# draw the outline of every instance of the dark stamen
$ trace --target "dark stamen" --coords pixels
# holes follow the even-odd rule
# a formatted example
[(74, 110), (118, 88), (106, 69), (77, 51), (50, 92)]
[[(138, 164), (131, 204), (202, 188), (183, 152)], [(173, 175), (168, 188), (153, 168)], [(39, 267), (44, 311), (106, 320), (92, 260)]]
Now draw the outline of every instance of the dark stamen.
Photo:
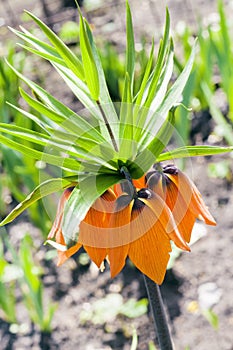
[(141, 198), (148, 199), (152, 197), (151, 191), (149, 189), (145, 188), (141, 189), (137, 192), (138, 198)]
[(163, 167), (163, 172), (166, 173), (173, 175), (177, 175), (178, 173), (178, 169), (175, 165), (171, 164), (169, 165), (167, 165)]

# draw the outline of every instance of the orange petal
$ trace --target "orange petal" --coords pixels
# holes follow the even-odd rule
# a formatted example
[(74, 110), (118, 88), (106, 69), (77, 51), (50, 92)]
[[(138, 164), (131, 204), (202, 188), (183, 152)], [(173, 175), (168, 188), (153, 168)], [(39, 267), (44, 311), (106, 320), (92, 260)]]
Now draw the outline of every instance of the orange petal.
[(107, 234), (108, 230), (109, 218), (113, 209), (113, 205), (116, 197), (113, 191), (109, 189), (98, 199), (97, 199), (93, 205), (89, 210), (85, 218), (80, 225), (80, 230), (79, 243), (83, 244), (86, 251), (90, 257), (93, 262), (99, 267), (103, 261), (106, 257), (107, 252), (106, 247)]
[(151, 175), (148, 179), (147, 183), (147, 187), (151, 189), (151, 190), (162, 198), (164, 199), (165, 193), (164, 195), (163, 177), (160, 173), (157, 172), (152, 174)]
[(185, 202), (187, 207), (196, 217), (201, 219), (207, 224), (212, 225), (216, 225), (216, 223), (214, 219), (208, 210), (208, 209), (204, 202), (200, 193), (195, 185), (185, 174), (180, 171), (179, 171), (177, 175), (173, 175), (167, 174), (167, 175), (176, 186), (180, 194)]
[(198, 218), (206, 223), (206, 224), (215, 226), (216, 224), (216, 222), (212, 215), (210, 213), (207, 206), (205, 204), (200, 193), (194, 184), (193, 185), (193, 196), (200, 209), (200, 213), (198, 217)]
[[(132, 215), (132, 230), (139, 230), (145, 233), (140, 238), (130, 244), (128, 255), (137, 268), (158, 284), (162, 283), (165, 275), (166, 269), (169, 259), (169, 253), (171, 250), (169, 239), (166, 233), (164, 228), (161, 224), (159, 220), (156, 220), (153, 226), (148, 230), (148, 220), (153, 222), (154, 218), (154, 214), (149, 207), (145, 206), (139, 215), (134, 209)], [(141, 220), (137, 220), (138, 216)], [(135, 227), (135, 220), (137, 225)]]
[(141, 189), (146, 187), (146, 181), (145, 176), (144, 174), (141, 178), (137, 179), (133, 179), (133, 184), (136, 188)]
[(194, 224), (195, 224), (196, 218), (193, 213), (189, 210), (187, 210), (186, 214), (182, 220), (181, 221), (177, 220), (177, 223), (178, 229), (181, 234), (184, 238), (184, 239), (188, 244), (190, 241), (192, 232)]
[[(65, 261), (79, 250), (82, 245), (78, 243), (77, 244), (73, 246), (66, 251), (59, 251), (58, 249), (58, 260), (57, 264), (58, 266), (62, 265)], [(59, 230), (56, 235), (56, 242), (65, 246), (65, 241), (61, 230)]]
[[(132, 207), (133, 203), (132, 201), (122, 209), (119, 206), (119, 201), (116, 203), (114, 211), (111, 216), (109, 224), (109, 240), (108, 257), (110, 265), (111, 277), (115, 277), (122, 269), (124, 267), (126, 258), (128, 253), (130, 238), (130, 224)], [(128, 196), (120, 196), (119, 200), (126, 198)]]
[(101, 264), (104, 260), (106, 258), (107, 252), (106, 248), (99, 248), (87, 246), (84, 246), (84, 248), (93, 262), (100, 268)]
[(124, 245), (120, 247), (112, 248), (108, 249), (108, 260), (109, 258), (111, 277), (113, 278), (122, 270), (125, 264), (125, 261), (127, 257), (129, 249), (129, 245)]
[(72, 186), (71, 188), (67, 188), (63, 193), (59, 201), (57, 211), (54, 222), (50, 231), (48, 235), (48, 239), (51, 239), (55, 237), (57, 233), (61, 228), (62, 221), (63, 217), (64, 207), (67, 201), (70, 196), (73, 189)]
[(77, 244), (73, 246), (66, 251), (64, 252), (58, 251), (58, 260), (57, 265), (59, 266), (63, 264), (66, 260), (74, 254), (80, 249), (82, 245), (78, 243)]
[(115, 184), (113, 188), (114, 188), (114, 192), (117, 197), (119, 197), (123, 192), (121, 186), (121, 185), (122, 184), (118, 183), (116, 184)]
[(171, 211), (167, 205), (161, 198), (161, 197), (152, 192), (152, 197), (148, 199), (141, 199), (151, 210), (154, 214), (154, 222), (155, 224), (158, 220), (163, 227), (170, 240), (171, 238), (177, 246), (181, 249), (189, 251), (191, 250), (180, 233)]
[(172, 182), (167, 185), (166, 194), (166, 202), (171, 211), (178, 228), (179, 231), (184, 238), (185, 241), (188, 242), (190, 241), (192, 231), (195, 221), (197, 217), (189, 208), (183, 198), (176, 185)]
[[(92, 207), (89, 210), (85, 218), (80, 225), (80, 233), (79, 237), (78, 242), (83, 244), (85, 246), (95, 248), (106, 248), (108, 245), (108, 228), (110, 216), (113, 211), (113, 206), (115, 202), (116, 197), (112, 190), (107, 190), (100, 198), (96, 200)], [(98, 259), (95, 261), (98, 262)]]

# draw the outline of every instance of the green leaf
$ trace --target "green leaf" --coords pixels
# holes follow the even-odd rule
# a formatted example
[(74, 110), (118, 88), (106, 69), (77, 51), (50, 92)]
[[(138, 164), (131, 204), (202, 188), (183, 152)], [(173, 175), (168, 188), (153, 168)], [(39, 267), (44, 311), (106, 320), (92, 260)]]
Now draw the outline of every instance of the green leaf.
[(224, 9), (224, 5), (222, 0), (219, 0), (218, 3), (218, 13), (220, 17), (220, 24), (221, 32), (222, 44), (223, 48), (224, 56), (228, 58), (227, 60), (229, 64), (230, 61), (231, 62), (232, 57), (231, 56), (231, 39), (229, 34), (229, 30), (228, 28), (226, 15)]
[(160, 162), (176, 158), (182, 158), (200, 156), (205, 156), (218, 154), (231, 152), (233, 151), (233, 147), (227, 147), (207, 146), (184, 146), (186, 147), (181, 147), (171, 151), (163, 153), (158, 156), (157, 161)]
[(154, 69), (151, 81), (148, 91), (148, 95), (144, 105), (146, 108), (150, 108), (151, 103), (154, 97), (155, 91), (156, 93), (157, 86), (162, 68), (166, 57), (168, 48), (169, 48), (168, 44), (170, 29), (170, 17), (168, 9), (166, 9), (166, 19), (163, 38), (160, 45), (159, 51), (158, 58), (156, 62), (155, 69)]
[(170, 40), (170, 43), (167, 55), (167, 57), (160, 75), (160, 78), (158, 82), (156, 92), (151, 104), (150, 108), (157, 111), (158, 108), (162, 102), (167, 90), (168, 86), (169, 83), (172, 76), (174, 63), (174, 49), (172, 40)]
[(11, 104), (12, 103), (7, 102), (8, 105), (13, 108), (19, 112), (27, 118), (31, 119), (33, 121), (45, 132), (49, 134), (50, 134), (49, 130), (48, 129), (49, 125), (51, 127), (49, 120), (45, 120), (47, 119), (42, 116), (40, 118), (20, 108), (16, 106)]
[[(142, 100), (146, 87), (147, 83), (148, 85), (148, 80), (150, 75), (153, 64), (154, 45), (154, 40), (153, 40), (150, 54), (146, 67), (142, 82), (140, 88), (136, 97), (135, 106), (136, 104), (136, 106), (141, 104)], [(137, 114), (135, 114), (134, 120), (136, 120)]]
[[(103, 136), (90, 124), (83, 118), (70, 110), (63, 105), (68, 114), (64, 115), (61, 110), (61, 112), (54, 111), (51, 107), (48, 107), (39, 101), (34, 99), (29, 95), (22, 89), (20, 87), (20, 92), (22, 96), (28, 104), (39, 112), (45, 115), (59, 125), (70, 132), (74, 136), (78, 139), (83, 136), (87, 139), (89, 138), (94, 141), (103, 143), (107, 144)], [(60, 110), (60, 101), (57, 105), (57, 109)], [(109, 149), (113, 147), (109, 145)], [(55, 104), (57, 102), (54, 100)], [(49, 94), (46, 96), (50, 96)]]
[(147, 313), (148, 303), (148, 299), (144, 298), (139, 300), (138, 301), (132, 298), (130, 298), (125, 304), (124, 303), (120, 309), (120, 313), (129, 318), (137, 318), (141, 316), (146, 313)]
[(66, 66), (65, 62), (58, 53), (56, 49), (52, 46), (47, 43), (42, 41), (39, 39), (22, 27), (19, 28), (21, 28), (23, 32), (21, 32), (12, 28), (9, 29), (16, 35), (29, 44), (35, 47), (35, 49), (32, 48), (23, 44), (19, 43), (19, 46), (39, 56), (48, 60), (56, 62)]
[[(153, 101), (152, 99), (150, 110), (145, 113), (147, 111), (142, 111), (142, 116), (140, 116), (141, 122), (140, 120), (140, 125), (142, 129), (140, 134), (135, 136), (139, 143), (138, 147), (142, 149), (146, 148), (152, 140), (154, 136), (161, 127), (164, 122), (164, 118), (167, 114), (162, 115), (157, 112), (159, 107), (163, 101), (164, 97), (166, 94), (167, 88), (173, 72), (173, 59), (174, 55), (173, 50), (173, 45), (171, 41), (167, 59), (161, 72), (161, 76), (158, 83), (156, 92)], [(151, 115), (147, 124), (144, 116), (143, 118), (143, 113), (147, 114), (148, 112), (152, 114)]]
[(148, 151), (152, 152), (156, 159), (159, 155), (167, 145), (171, 138), (174, 128), (175, 117), (174, 115), (175, 111), (174, 109), (170, 111), (169, 110), (168, 116), (157, 133), (155, 138), (151, 141), (147, 148)]
[(118, 132), (118, 121), (119, 123), (118, 117), (110, 96), (106, 82), (104, 73), (100, 58), (93, 37), (91, 30), (87, 22), (86, 23), (86, 28), (89, 39), (90, 44), (92, 48), (92, 51), (98, 72), (100, 88), (100, 92), (99, 101), (103, 110), (108, 117), (108, 121), (110, 125), (111, 124), (114, 136), (117, 140)]
[[(182, 92), (189, 77), (192, 67), (195, 53), (196, 45), (193, 46), (192, 52), (186, 65), (182, 72), (177, 79), (166, 95), (163, 101), (158, 109), (151, 119), (150, 124), (157, 126), (156, 119), (161, 118), (160, 124), (162, 124), (158, 134), (155, 138), (137, 157), (132, 165), (132, 169), (134, 176), (138, 177), (138, 175), (146, 172), (151, 166), (159, 155), (159, 152), (161, 152), (167, 144), (172, 134), (172, 130), (173, 122), (171, 122), (166, 118), (164, 123), (162, 117), (168, 114), (171, 108), (175, 106), (181, 96)], [(154, 134), (152, 129), (150, 131), (152, 136)], [(143, 146), (140, 147), (143, 148)]]
[(217, 330), (218, 330), (219, 326), (219, 317), (210, 309), (206, 309), (202, 310), (202, 312), (203, 315), (214, 329)]
[(109, 153), (110, 158), (106, 159), (108, 149), (106, 146), (104, 155), (98, 143), (88, 139), (77, 138), (75, 135), (65, 134), (66, 137), (61, 138), (62, 132), (54, 130), (51, 136), (13, 125), (9, 124), (0, 123), (0, 132), (6, 133), (14, 136), (22, 140), (26, 140), (39, 145), (45, 147), (45, 152), (55, 152), (66, 152), (66, 154), (73, 156), (77, 158), (82, 158), (91, 162), (93, 161), (102, 165), (110, 165), (104, 160), (112, 159), (113, 154)]
[(80, 11), (79, 9), (80, 19), (80, 46), (82, 58), (85, 77), (86, 82), (92, 97), (96, 102), (99, 98), (100, 87), (99, 86), (99, 78), (97, 69), (89, 40), (86, 29), (84, 20)]
[[(134, 133), (136, 129), (138, 128), (133, 125), (133, 104), (131, 103), (121, 103), (121, 111), (122, 121), (120, 122), (120, 126), (121, 134), (119, 139), (120, 145), (119, 154), (118, 158), (124, 162), (131, 159), (135, 159), (134, 158), (137, 152), (137, 143), (135, 142)], [(128, 89), (129, 94), (130, 93), (130, 89)], [(128, 88), (130, 88), (130, 85), (128, 85)]]
[(170, 109), (178, 103), (181, 96), (184, 88), (190, 75), (194, 60), (195, 56), (196, 48), (196, 42), (195, 42), (190, 56), (187, 63), (186, 63), (185, 67), (175, 82), (169, 90), (160, 106), (156, 111), (159, 115), (163, 116), (167, 114)]
[[(55, 111), (60, 114), (62, 114), (65, 119), (70, 119), (75, 116), (78, 120), (77, 119), (78, 124), (85, 125), (91, 125), (83, 118), (78, 116), (77, 114), (51, 95), (45, 90), (23, 75), (18, 71), (8, 62), (7, 63), (11, 68), (17, 75), (21, 79), (30, 87), (41, 102)], [(88, 90), (85, 84), (79, 79), (67, 68), (56, 63), (53, 63), (53, 65), (58, 71), (60, 75), (65, 81), (72, 91), (76, 94), (79, 99), (90, 111), (95, 113), (95, 119), (94, 126), (98, 126), (98, 119), (102, 119), (101, 113), (99, 111), (96, 103), (91, 98), (88, 94)], [(93, 126), (90, 127), (93, 128)]]
[(50, 41), (55, 47), (58, 53), (64, 60), (68, 67), (76, 74), (79, 79), (84, 80), (84, 72), (82, 63), (80, 61), (75, 55), (63, 42), (54, 32), (37, 17), (31, 13), (27, 11), (25, 11), (37, 24), (45, 34)]
[(53, 62), (57, 63), (66, 67), (66, 66), (63, 60), (60, 58), (51, 54), (45, 53), (40, 51), (27, 46), (22, 44), (18, 44), (20, 47), (38, 56), (51, 62)]
[(69, 158), (64, 158), (60, 156), (57, 156), (49, 154), (45, 152), (38, 151), (26, 146), (19, 142), (14, 141), (0, 134), (0, 142), (11, 148), (20, 152), (25, 155), (37, 160), (42, 160), (47, 163), (50, 164), (57, 166), (64, 169), (67, 169), (73, 172), (77, 172), (80, 168), (80, 162), (77, 160)]
[[(63, 104), (58, 100), (51, 95), (45, 90), (23, 75), (17, 70), (8, 62), (7, 61), (8, 64), (11, 68), (17, 75), (23, 81), (32, 89), (35, 94), (40, 100), (42, 102), (51, 109), (55, 111), (60, 114), (62, 114), (63, 118), (68, 119), (72, 118), (74, 116), (79, 119), (78, 122), (79, 123), (90, 125), (82, 118), (77, 116), (76, 113)], [(88, 105), (90, 108), (90, 110), (97, 108), (95, 107), (97, 106), (93, 105), (93, 101), (91, 100), (92, 104), (91, 107)], [(68, 70), (67, 71), (67, 75), (71, 74), (73, 72), (71, 72), (64, 67), (61, 68)], [(73, 84), (77, 84), (79, 80), (76, 78), (75, 82)], [(83, 85), (85, 88), (85, 84), (82, 83), (82, 87)], [(77, 87), (78, 91), (80, 90), (78, 86)], [(84, 90), (84, 95), (86, 94)], [(55, 66), (56, 68), (56, 64), (54, 64)], [(81, 102), (83, 102), (82, 99)]]
[(134, 136), (133, 113), (132, 97), (131, 93), (130, 80), (129, 74), (126, 72), (123, 92), (122, 101), (120, 105), (120, 119), (119, 140), (120, 144), (119, 151), (119, 159), (124, 160), (124, 161), (133, 157), (133, 155), (137, 148), (133, 151)]
[[(38, 109), (42, 113), (48, 116), (59, 125), (62, 123), (62, 127), (66, 128), (69, 131), (78, 135), (83, 134), (95, 140), (102, 142), (107, 145), (105, 138), (101, 134), (97, 129), (90, 124), (83, 118), (74, 112), (66, 106), (56, 99), (45, 90), (24, 76), (8, 63), (8, 64), (15, 73), (31, 88), (37, 97), (41, 102), (35, 100), (22, 89), (20, 90), (23, 96), (26, 100), (33, 108)], [(88, 108), (90, 111), (99, 112), (97, 105), (93, 105), (93, 101), (91, 99), (91, 106), (88, 101)], [(78, 84), (72, 83), (74, 88), (78, 90)], [(72, 73), (66, 72), (70, 79)], [(77, 93), (80, 97), (81, 94), (79, 89)], [(98, 121), (97, 119), (94, 126), (98, 125)], [(100, 112), (98, 118), (102, 119)], [(112, 145), (108, 145), (112, 148), (113, 150)], [(85, 96), (85, 92), (83, 95)]]
[(131, 95), (133, 95), (133, 89), (134, 75), (135, 57), (135, 53), (134, 34), (133, 25), (132, 21), (132, 17), (130, 7), (128, 1), (126, 1), (126, 32), (127, 38), (126, 57), (126, 73), (128, 73), (129, 77), (130, 84), (131, 90)]
[(34, 46), (36, 50), (26, 46), (24, 46), (27, 50), (31, 52), (40, 56), (41, 57), (50, 61), (71, 89), (84, 105), (88, 108), (91, 106), (92, 109), (96, 108), (96, 106), (90, 95), (90, 93), (87, 87), (82, 80), (77, 75), (70, 66), (66, 64), (65, 60), (61, 58), (61, 57), (53, 47), (43, 42), (32, 35), (28, 32), (24, 30), (27, 34), (13, 30), (14, 33), (30, 44)]
[[(116, 169), (116, 161), (114, 161), (115, 155), (114, 151), (109, 146), (106, 142), (98, 142), (93, 139), (87, 138), (85, 134), (81, 137), (78, 137), (72, 134), (64, 132), (60, 130), (51, 130), (51, 139), (60, 140), (60, 141), (64, 140), (65, 145), (68, 144), (73, 147), (79, 152), (79, 156), (84, 159), (88, 160), (88, 162), (93, 160), (95, 163), (99, 163), (99, 165), (109, 167), (107, 168)], [(50, 146), (50, 142), (48, 142), (49, 147)]]
[(50, 138), (48, 135), (42, 134), (38, 132), (14, 125), (12, 124), (0, 123), (0, 132), (5, 133), (12, 135), (13, 135), (22, 139), (30, 141), (38, 144), (44, 146), (49, 142)]
[(52, 63), (52, 64), (59, 74), (63, 79), (67, 85), (77, 98), (91, 113), (90, 115), (94, 122), (93, 122), (95, 126), (98, 125), (99, 121), (102, 121), (102, 116), (98, 108), (98, 106), (96, 102), (92, 97), (88, 88), (82, 81), (75, 76), (71, 70), (63, 66), (56, 63)]
[(131, 172), (133, 173), (133, 177), (137, 178), (141, 176), (147, 172), (152, 165), (157, 159), (162, 151), (168, 143), (172, 135), (174, 128), (174, 110), (169, 112), (169, 113), (162, 126), (159, 130), (154, 138), (148, 146), (148, 147), (143, 150), (136, 158), (132, 164), (130, 168)]
[(63, 220), (62, 230), (65, 241), (65, 243), (68, 248), (76, 244), (78, 239), (79, 229), (80, 222), (84, 219), (89, 209), (96, 199), (100, 197), (107, 189), (121, 180), (121, 175), (117, 174), (110, 175), (104, 174), (99, 174), (95, 176), (86, 176), (83, 180), (79, 181), (79, 188), (75, 188), (70, 196), (68, 201), (65, 206)]
[(10, 213), (0, 224), (0, 226), (6, 225), (8, 223), (12, 221), (21, 214), (21, 213), (35, 202), (44, 197), (55, 192), (58, 192), (59, 190), (67, 188), (74, 185), (77, 180), (77, 176), (73, 176), (75, 177), (61, 178), (56, 178), (47, 180), (35, 188), (33, 192), (32, 192), (26, 197), (24, 201), (23, 201), (14, 208)]

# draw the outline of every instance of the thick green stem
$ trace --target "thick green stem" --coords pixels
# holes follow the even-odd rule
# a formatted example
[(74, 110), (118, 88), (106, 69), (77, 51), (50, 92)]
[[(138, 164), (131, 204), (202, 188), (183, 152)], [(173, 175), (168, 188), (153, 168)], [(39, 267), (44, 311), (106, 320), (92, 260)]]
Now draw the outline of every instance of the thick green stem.
[(144, 274), (144, 279), (151, 308), (154, 320), (155, 326), (156, 331), (160, 348), (160, 350), (173, 350), (173, 347), (169, 329), (162, 298), (161, 295), (159, 287), (156, 283), (146, 276)]

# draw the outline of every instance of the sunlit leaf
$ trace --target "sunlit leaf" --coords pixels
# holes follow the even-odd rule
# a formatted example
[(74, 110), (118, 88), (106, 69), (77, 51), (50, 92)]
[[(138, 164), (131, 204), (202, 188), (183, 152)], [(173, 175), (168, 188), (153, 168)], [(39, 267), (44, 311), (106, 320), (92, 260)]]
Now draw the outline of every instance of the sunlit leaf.
[(196, 45), (194, 43), (193, 48), (191, 54), (183, 70), (167, 93), (163, 100), (163, 101), (160, 106), (156, 111), (159, 115), (163, 116), (167, 114), (170, 109), (176, 104), (178, 103), (181, 98), (183, 90), (186, 84), (190, 74), (193, 64), (195, 56), (196, 49)]
[(168, 49), (168, 45), (170, 30), (170, 16), (168, 10), (166, 10), (166, 19), (163, 38), (161, 39), (159, 51), (158, 56), (153, 74), (148, 91), (148, 93), (146, 101), (143, 107), (150, 108), (151, 103), (153, 100), (156, 90), (157, 86), (163, 66), (164, 61), (165, 61)]
[[(85, 22), (87, 33), (92, 50), (93, 55), (98, 73), (99, 81), (100, 92), (99, 93), (99, 103), (103, 112), (104, 112), (105, 116), (107, 116), (107, 121), (111, 127), (113, 135), (114, 138), (117, 143), (118, 141), (118, 126), (119, 128), (118, 122), (119, 122), (117, 114), (110, 96), (106, 82), (105, 76), (102, 65), (96, 45), (89, 25), (88, 22)], [(107, 140), (109, 136), (110, 135), (106, 135), (106, 129), (105, 127), (104, 129), (102, 125), (100, 125), (101, 129), (101, 131), (106, 138)]]
[[(154, 39), (152, 42), (152, 45), (149, 57), (144, 74), (141, 84), (140, 88), (137, 95), (136, 94), (136, 99), (135, 103), (136, 107), (141, 104), (146, 87), (151, 71), (153, 65), (154, 45)], [(137, 113), (135, 113), (134, 121), (136, 121)]]
[(198, 156), (205, 156), (226, 153), (233, 151), (233, 147), (224, 147), (210, 146), (206, 146), (202, 145), (204, 146), (189, 146), (181, 147), (171, 151), (163, 153), (158, 156), (157, 161), (161, 162), (163, 161), (172, 159), (177, 158), (182, 158)]
[(71, 171), (76, 172), (81, 169), (80, 168), (80, 162), (77, 160), (69, 158), (62, 158), (64, 157), (54, 155), (39, 151), (24, 145), (20, 142), (17, 142), (6, 137), (0, 134), (0, 142), (1, 142), (7, 146), (22, 153), (27, 156), (37, 160), (42, 160), (47, 163), (53, 165), (57, 166), (61, 168), (68, 169)]
[(152, 164), (159, 160), (159, 155), (168, 143), (172, 135), (174, 128), (174, 111), (170, 111), (162, 126), (159, 130), (154, 138), (148, 146), (148, 147), (143, 150), (136, 158), (133, 163), (131, 167), (131, 171), (134, 177), (138, 178), (148, 171)]
[(133, 85), (134, 77), (135, 57), (135, 53), (134, 34), (131, 11), (127, 0), (126, 2), (126, 35), (127, 39), (126, 56), (126, 72), (127, 72), (129, 76), (130, 88), (131, 94), (133, 94)]
[(28, 11), (25, 11), (37, 24), (40, 27), (47, 37), (55, 47), (59, 55), (63, 58), (67, 65), (77, 76), (79, 78), (82, 80), (84, 79), (84, 73), (82, 64), (75, 54), (68, 48), (56, 34), (37, 17)]
[(80, 11), (80, 46), (82, 57), (84, 71), (85, 77), (86, 82), (91, 94), (92, 97), (96, 102), (99, 98), (99, 90), (100, 92), (99, 84), (99, 80), (98, 73), (91, 47), (88, 36), (86, 30), (85, 23), (81, 13)]
[(10, 213), (0, 224), (0, 226), (2, 226), (12, 221), (17, 217), (32, 204), (42, 198), (48, 195), (59, 191), (59, 190), (67, 188), (77, 183), (77, 178), (75, 175), (74, 177), (62, 178), (56, 178), (47, 180), (36, 187), (34, 191), (27, 196), (24, 201), (23, 201), (14, 208)]

